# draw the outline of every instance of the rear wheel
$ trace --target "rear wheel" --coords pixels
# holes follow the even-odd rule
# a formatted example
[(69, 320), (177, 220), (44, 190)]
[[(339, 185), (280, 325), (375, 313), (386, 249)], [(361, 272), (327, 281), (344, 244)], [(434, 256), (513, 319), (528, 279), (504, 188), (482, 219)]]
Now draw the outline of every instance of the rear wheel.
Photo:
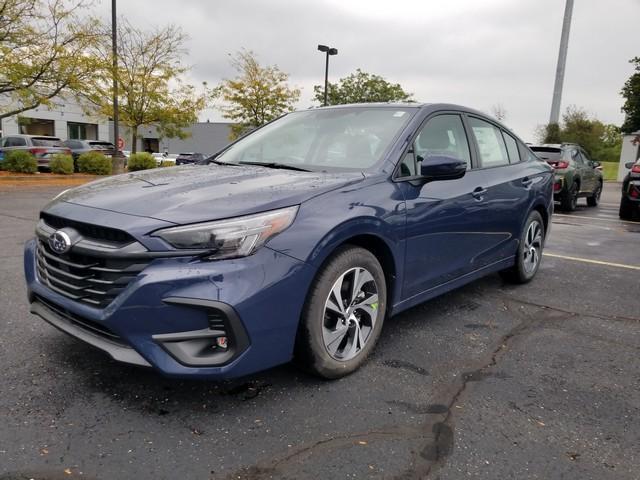
[(560, 201), (562, 210), (570, 212), (575, 211), (577, 204), (578, 195), (579, 189), (579, 185), (575, 181), (571, 186), (562, 196)]
[(533, 279), (538, 270), (542, 257), (545, 233), (543, 219), (539, 212), (533, 210), (529, 215), (525, 224), (518, 248), (515, 265), (508, 269), (500, 272), (504, 279), (513, 283), (526, 283)]
[(619, 212), (619, 218), (625, 220), (631, 220), (633, 217), (633, 206), (624, 196), (621, 200)]
[(296, 362), (312, 373), (324, 378), (333, 379), (348, 375), (360, 367), (374, 347), (380, 334), (384, 320), (386, 308), (386, 284), (383, 270), (375, 256), (367, 250), (352, 246), (348, 246), (339, 250), (324, 267), (312, 285), (304, 310), (296, 342)]
[(602, 187), (602, 182), (598, 182), (596, 189), (594, 191), (591, 196), (587, 197), (587, 205), (593, 207), (597, 206), (600, 200), (601, 195), (603, 186)]

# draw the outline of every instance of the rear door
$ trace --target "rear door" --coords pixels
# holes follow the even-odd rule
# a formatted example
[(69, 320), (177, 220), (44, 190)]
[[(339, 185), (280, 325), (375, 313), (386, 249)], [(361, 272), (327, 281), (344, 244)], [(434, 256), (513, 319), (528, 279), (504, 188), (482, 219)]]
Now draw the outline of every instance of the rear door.
[[(484, 232), (486, 205), (482, 172), (472, 168), (472, 151), (461, 113), (455, 112), (442, 112), (429, 117), (417, 132), (396, 173), (396, 180), (404, 196), (406, 204), (406, 250), (403, 289), (403, 298), (408, 299), (442, 285), (476, 269), (482, 264), (482, 252), (487, 248), (488, 238)], [(434, 181), (427, 183), (419, 179), (420, 161), (430, 155), (449, 155), (463, 160), (469, 165), (465, 176), (456, 180)]]
[(521, 229), (534, 195), (532, 191), (533, 184), (542, 179), (527, 175), (527, 171), (521, 162), (520, 153), (516, 139), (498, 125), (479, 117), (469, 116), (468, 120), (478, 152), (479, 165), (483, 176), (482, 181), (487, 190), (486, 194), (485, 229), (487, 236), (486, 249), (481, 254), (483, 264), (488, 265), (515, 255)]
[(588, 192), (589, 193), (593, 192), (595, 188), (596, 174), (591, 160), (587, 154), (583, 149), (579, 149), (579, 155), (581, 156), (583, 164), (582, 167), (582, 176), (583, 182), (581, 185), (581, 192), (584, 193)]

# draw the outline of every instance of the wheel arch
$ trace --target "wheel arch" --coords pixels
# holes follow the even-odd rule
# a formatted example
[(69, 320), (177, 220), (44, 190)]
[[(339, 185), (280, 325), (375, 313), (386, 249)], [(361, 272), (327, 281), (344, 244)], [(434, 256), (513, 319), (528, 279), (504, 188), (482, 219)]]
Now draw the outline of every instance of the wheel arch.
[(384, 273), (387, 286), (387, 307), (388, 311), (400, 298), (400, 280), (402, 273), (402, 259), (404, 258), (403, 243), (381, 235), (391, 227), (378, 219), (359, 219), (358, 222), (348, 222), (337, 227), (320, 241), (310, 256), (309, 261), (316, 266), (316, 274), (312, 283), (323, 268), (337, 250), (347, 245), (353, 245), (369, 251), (374, 254), (381, 264)]

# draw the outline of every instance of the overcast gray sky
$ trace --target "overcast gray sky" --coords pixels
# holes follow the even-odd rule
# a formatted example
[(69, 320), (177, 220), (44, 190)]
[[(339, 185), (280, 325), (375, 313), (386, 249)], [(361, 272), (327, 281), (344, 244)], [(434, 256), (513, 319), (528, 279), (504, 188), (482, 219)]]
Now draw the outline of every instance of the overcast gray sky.
[[(227, 56), (243, 47), (254, 51), (262, 64), (276, 64), (290, 75), (290, 83), (302, 89), (299, 109), (312, 105), (313, 85), (323, 82), (324, 56), (315, 50), (318, 42), (339, 48), (339, 54), (331, 58), (330, 81), (335, 81), (359, 68), (399, 83), (419, 101), (457, 103), (489, 112), (494, 104), (502, 104), (507, 114), (505, 123), (527, 141), (533, 140), (536, 126), (548, 122), (565, 0), (271, 0), (267, 1), (233, 0), (222, 1), (204, 0), (120, 0), (118, 10), (137, 25), (150, 27), (171, 23), (181, 26), (189, 35), (187, 64), (192, 65), (191, 81), (215, 84), (234, 75)], [(640, 0), (575, 0), (562, 108), (572, 104), (582, 107), (606, 123), (622, 124), (620, 88), (632, 72), (628, 59), (640, 55)], [(109, 15), (110, 2), (103, 0), (96, 7), (103, 16)], [(221, 121), (219, 112), (207, 111), (203, 117)]]

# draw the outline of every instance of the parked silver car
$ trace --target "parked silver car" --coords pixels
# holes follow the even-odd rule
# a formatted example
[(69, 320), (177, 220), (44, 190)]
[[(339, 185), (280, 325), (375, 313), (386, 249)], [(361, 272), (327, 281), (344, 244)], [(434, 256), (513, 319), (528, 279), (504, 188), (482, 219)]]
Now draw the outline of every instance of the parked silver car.
[(71, 150), (63, 145), (61, 139), (56, 137), (19, 134), (14, 135), (8, 135), (0, 139), (0, 161), (3, 161), (7, 153), (14, 150), (25, 150), (31, 153), (36, 159), (39, 168), (49, 168), (49, 163), (54, 154), (71, 154)]

